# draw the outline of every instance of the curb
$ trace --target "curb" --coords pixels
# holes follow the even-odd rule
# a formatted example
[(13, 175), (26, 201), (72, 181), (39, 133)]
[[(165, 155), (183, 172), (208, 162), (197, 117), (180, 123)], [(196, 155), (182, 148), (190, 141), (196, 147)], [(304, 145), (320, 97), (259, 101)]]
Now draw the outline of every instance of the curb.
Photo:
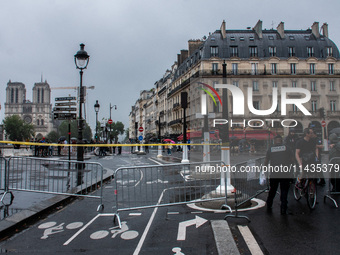
[(217, 249), (219, 255), (229, 255), (231, 254), (236, 255), (240, 255), (240, 253), (235, 242), (228, 224), (226, 220), (211, 220), (211, 224)]

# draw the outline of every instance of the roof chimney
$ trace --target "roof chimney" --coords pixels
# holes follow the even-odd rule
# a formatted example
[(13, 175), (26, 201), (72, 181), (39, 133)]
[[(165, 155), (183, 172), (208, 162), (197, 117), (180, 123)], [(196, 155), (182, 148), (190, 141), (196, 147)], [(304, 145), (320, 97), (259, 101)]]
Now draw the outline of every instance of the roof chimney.
[(319, 22), (314, 22), (312, 26), (312, 34), (317, 38), (321, 37), (320, 36), (319, 29)]
[(325, 22), (322, 26), (322, 30), (323, 36), (324, 36), (328, 38), (328, 24), (326, 23)]
[(188, 47), (189, 51), (188, 55), (191, 56), (195, 51), (196, 50), (201, 46), (203, 42), (199, 39), (195, 40), (189, 40), (188, 43)]
[(277, 27), (277, 31), (280, 36), (281, 39), (285, 38), (284, 27), (284, 22), (280, 22), (278, 26)]
[(253, 29), (255, 31), (259, 38), (263, 38), (262, 33), (262, 21), (260, 20), (259, 19), (257, 23)]
[(222, 38), (225, 39), (226, 37), (226, 24), (224, 19), (221, 25), (221, 29), (220, 27)]

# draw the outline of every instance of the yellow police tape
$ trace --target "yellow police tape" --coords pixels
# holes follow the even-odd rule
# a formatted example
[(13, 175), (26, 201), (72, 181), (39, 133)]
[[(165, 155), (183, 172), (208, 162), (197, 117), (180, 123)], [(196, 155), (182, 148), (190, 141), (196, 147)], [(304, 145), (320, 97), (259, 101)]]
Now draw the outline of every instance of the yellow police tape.
[(170, 146), (168, 145), (175, 146), (181, 146), (186, 145), (193, 146), (214, 145), (230, 146), (229, 145), (229, 143), (222, 143), (224, 144), (216, 143), (208, 143), (202, 144), (204, 143), (197, 144), (193, 143), (187, 144), (179, 143), (181, 144), (172, 144), (174, 143), (168, 144), (159, 143), (155, 144), (105, 144), (99, 143), (101, 144), (68, 144), (48, 143), (44, 143), (28, 142), (8, 141), (0, 141), (0, 143), (7, 144), (13, 144), (35, 146), (51, 146), (74, 147), (80, 146), (85, 147), (116, 147), (123, 146), (127, 147), (134, 146), (144, 146), (142, 147), (151, 146)]

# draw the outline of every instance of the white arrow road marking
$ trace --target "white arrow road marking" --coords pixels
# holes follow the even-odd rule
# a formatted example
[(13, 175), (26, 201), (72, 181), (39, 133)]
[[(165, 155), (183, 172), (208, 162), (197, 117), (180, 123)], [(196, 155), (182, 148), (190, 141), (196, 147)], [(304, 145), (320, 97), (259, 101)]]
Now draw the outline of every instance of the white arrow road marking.
[(198, 216), (195, 216), (195, 219), (184, 221), (179, 223), (178, 233), (177, 238), (178, 241), (182, 241), (186, 240), (186, 229), (187, 227), (192, 225), (196, 225), (196, 229), (197, 228), (204, 224), (207, 220)]

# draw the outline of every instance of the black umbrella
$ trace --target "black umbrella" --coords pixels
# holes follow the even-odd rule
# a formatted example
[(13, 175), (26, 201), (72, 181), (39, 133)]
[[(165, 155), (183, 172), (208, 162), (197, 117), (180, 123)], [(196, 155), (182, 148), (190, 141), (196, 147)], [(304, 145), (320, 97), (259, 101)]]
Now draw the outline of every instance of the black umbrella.
[(66, 137), (65, 136), (61, 136), (59, 139), (59, 141), (65, 141), (66, 139)]
[(336, 128), (335, 128), (330, 131), (330, 134), (334, 134), (333, 133), (340, 135), (340, 127)]

